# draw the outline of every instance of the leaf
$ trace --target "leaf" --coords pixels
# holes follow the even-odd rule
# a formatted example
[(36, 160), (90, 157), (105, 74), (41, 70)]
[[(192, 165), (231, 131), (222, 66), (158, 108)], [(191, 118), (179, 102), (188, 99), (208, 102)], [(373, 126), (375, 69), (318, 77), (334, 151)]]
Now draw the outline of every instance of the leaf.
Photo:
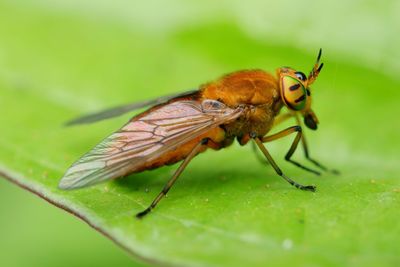
[[(312, 156), (329, 166), (340, 169), (341, 176), (327, 174), (315, 177), (285, 162), (282, 158), (290, 145), (291, 138), (269, 145), (272, 154), (284, 171), (298, 182), (318, 185), (318, 191), (313, 193), (296, 190), (274, 174), (271, 167), (259, 163), (250, 148), (236, 146), (217, 152), (209, 151), (195, 158), (168, 195), (150, 215), (141, 221), (133, 217), (151, 202), (177, 166), (166, 167), (85, 189), (68, 192), (57, 190), (58, 181), (71, 163), (109, 134), (123, 125), (130, 115), (88, 126), (65, 128), (61, 124), (75, 116), (120, 104), (185, 90), (214, 78), (221, 74), (241, 68), (260, 68), (273, 71), (276, 67), (289, 64), (306, 72), (311, 68), (319, 47), (315, 47), (315, 55), (306, 50), (292, 47), (289, 37), (284, 44), (280, 32), (274, 35), (280, 43), (256, 40), (230, 22), (217, 18), (206, 19), (201, 23), (186, 26), (185, 20), (156, 25), (144, 30), (142, 26), (151, 24), (138, 14), (137, 22), (123, 24), (121, 17), (105, 16), (108, 6), (99, 6), (90, 18), (87, 5), (74, 11), (74, 3), (60, 2), (59, 6), (50, 6), (44, 2), (24, 5), (0, 3), (0, 23), (8, 26), (1, 28), (0, 103), (0, 175), (77, 216), (130, 252), (152, 263), (187, 266), (223, 266), (308, 265), (392, 266), (400, 263), (398, 210), (400, 197), (398, 154), (400, 126), (392, 117), (398, 113), (399, 79), (385, 69), (366, 64), (374, 61), (366, 56), (359, 62), (340, 53), (328, 51), (323, 55), (324, 69), (313, 88), (313, 105), (321, 123), (318, 132), (306, 132), (311, 148)], [(305, 162), (299, 150), (295, 157), (300, 161)]]

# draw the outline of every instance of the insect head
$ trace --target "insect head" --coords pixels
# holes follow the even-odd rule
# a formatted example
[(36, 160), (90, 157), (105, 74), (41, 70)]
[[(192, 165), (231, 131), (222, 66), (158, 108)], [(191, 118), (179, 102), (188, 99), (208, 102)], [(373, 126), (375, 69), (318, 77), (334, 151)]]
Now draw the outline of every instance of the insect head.
[(315, 114), (311, 109), (311, 91), (309, 86), (315, 81), (323, 66), (323, 63), (319, 64), (321, 56), (322, 50), (320, 49), (316, 62), (313, 68), (308, 77), (302, 72), (293, 69), (289, 67), (283, 67), (278, 69), (277, 71), (279, 78), (279, 83), (281, 96), (282, 100), (286, 107), (293, 111), (298, 112), (302, 114), (304, 118), (304, 122), (307, 127), (314, 130), (317, 129), (318, 120)]

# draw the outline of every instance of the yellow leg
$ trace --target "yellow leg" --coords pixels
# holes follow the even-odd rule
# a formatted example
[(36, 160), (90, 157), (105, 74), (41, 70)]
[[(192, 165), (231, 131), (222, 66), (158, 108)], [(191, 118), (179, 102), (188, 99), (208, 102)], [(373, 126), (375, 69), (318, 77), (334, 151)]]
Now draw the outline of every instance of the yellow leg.
[(274, 121), (273, 127), (275, 127), (280, 124), (289, 119), (290, 118), (294, 117), (297, 115), (294, 112), (290, 111), (289, 112), (281, 114), (276, 117)]
[[(330, 172), (337, 175), (339, 174), (339, 171), (338, 171), (334, 169), (329, 169), (325, 166), (317, 161), (315, 159), (311, 158), (306, 138), (304, 134), (305, 133), (301, 134), (301, 142), (304, 153), (305, 158), (319, 168), (324, 171)], [(293, 117), (296, 121), (298, 126), (302, 126), (302, 124), (298, 114), (295, 112), (289, 111), (286, 113), (284, 113), (277, 116), (274, 122), (273, 128), (274, 127), (275, 127), (287, 120)], [(265, 163), (265, 162), (261, 156), (256, 150), (257, 146), (253, 143), (252, 147), (255, 152), (257, 157), (260, 161), (260, 162)], [(297, 165), (296, 163), (293, 164)]]
[(302, 135), (302, 128), (299, 126), (294, 126), (286, 129), (278, 133), (268, 136), (262, 138), (262, 142), (265, 143), (265, 142), (269, 142), (285, 137), (293, 133), (297, 133), (295, 138), (290, 148), (285, 157), (285, 159), (298, 167), (310, 172), (320, 176), (320, 172), (314, 170), (304, 166), (301, 164), (291, 159), (292, 156), (297, 148), (298, 144), (301, 139)]
[[(289, 112), (281, 114), (276, 117), (274, 121), (273, 127), (275, 127), (280, 124), (289, 119), (295, 116), (295, 113), (290, 111)], [(263, 164), (268, 164), (268, 161), (265, 161), (264, 159), (257, 149), (256, 143), (252, 142), (252, 149), (254, 152), (258, 160)]]
[(140, 219), (141, 218), (147, 214), (153, 209), (154, 209), (159, 202), (167, 193), (173, 185), (183, 171), (191, 160), (193, 159), (204, 145), (206, 145), (209, 140), (210, 139), (206, 138), (201, 141), (201, 142), (197, 144), (185, 159), (176, 171), (172, 177), (167, 183), (164, 187), (163, 189), (153, 201), (150, 206), (141, 212), (140, 212), (135, 216)]
[(312, 191), (314, 192), (316, 189), (316, 187), (312, 185), (302, 185), (287, 177), (277, 165), (264, 145), (262, 141), (255, 133), (252, 137), (258, 147), (267, 159), (268, 161), (272, 166), (278, 175), (285, 179), (287, 182), (299, 189), (303, 190)]

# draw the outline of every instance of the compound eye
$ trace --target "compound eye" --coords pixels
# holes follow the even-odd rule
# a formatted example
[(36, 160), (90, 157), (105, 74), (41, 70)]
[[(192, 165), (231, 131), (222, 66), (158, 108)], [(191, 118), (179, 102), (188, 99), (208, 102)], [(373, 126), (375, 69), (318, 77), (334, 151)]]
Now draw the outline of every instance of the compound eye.
[(304, 73), (300, 72), (295, 72), (296, 77), (300, 80), (303, 81), (307, 80), (306, 79), (306, 77)]
[(306, 89), (302, 83), (298, 80), (295, 78), (291, 76), (283, 76), (281, 79), (281, 95), (286, 106), (293, 110), (302, 110), (306, 107), (307, 97), (307, 93)]

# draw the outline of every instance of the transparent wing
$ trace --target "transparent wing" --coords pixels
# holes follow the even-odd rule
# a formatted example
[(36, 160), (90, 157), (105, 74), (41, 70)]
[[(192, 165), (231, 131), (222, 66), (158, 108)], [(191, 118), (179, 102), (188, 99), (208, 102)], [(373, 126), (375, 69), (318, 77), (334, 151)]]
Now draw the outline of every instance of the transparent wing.
[(196, 93), (199, 90), (192, 90), (181, 93), (163, 96), (155, 99), (139, 102), (130, 103), (125, 105), (115, 107), (98, 112), (90, 114), (80, 117), (76, 118), (65, 123), (66, 126), (69, 126), (81, 124), (87, 124), (111, 118), (116, 117), (131, 111), (149, 106), (153, 106), (159, 104), (165, 103), (172, 99), (177, 97), (181, 97)]
[(127, 124), (122, 128), (107, 138), (80, 159), (69, 168), (60, 182), (59, 187), (62, 189), (71, 189), (83, 187), (95, 184), (107, 180), (123, 176), (139, 169), (152, 160), (157, 158), (165, 153), (186, 143), (213, 128), (236, 119), (243, 112), (242, 108), (232, 109), (220, 102), (213, 100), (205, 100), (201, 102), (190, 100), (179, 100), (168, 104), (156, 107), (135, 117)]

